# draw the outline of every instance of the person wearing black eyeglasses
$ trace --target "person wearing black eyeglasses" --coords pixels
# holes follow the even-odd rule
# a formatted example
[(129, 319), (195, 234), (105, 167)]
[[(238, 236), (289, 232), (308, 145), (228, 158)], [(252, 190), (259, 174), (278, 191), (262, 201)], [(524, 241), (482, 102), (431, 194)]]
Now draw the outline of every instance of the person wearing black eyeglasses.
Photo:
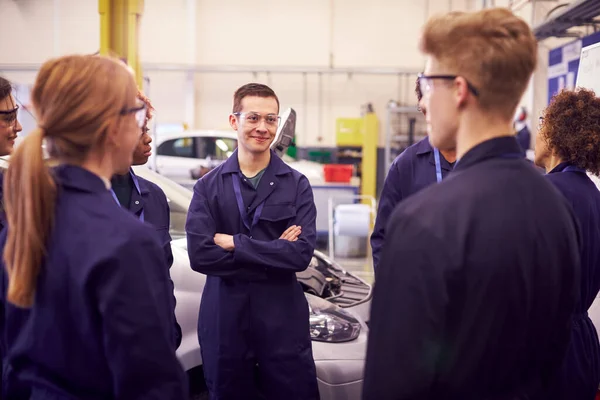
[[(112, 175), (130, 167), (144, 121), (144, 105), (140, 104), (136, 82), (119, 62), (109, 58), (73, 55), (50, 60), (41, 65), (31, 96), (38, 124), (15, 149), (4, 178), (7, 227), (0, 233), (0, 248), (4, 250), (0, 272), (0, 344), (3, 349), (1, 399), (41, 399), (76, 398), (131, 399), (154, 398), (178, 400), (186, 398), (188, 389), (185, 374), (168, 333), (172, 330), (169, 277), (162, 249), (152, 229), (116, 204), (110, 192)], [(44, 159), (43, 143), (47, 143), (51, 164)]]
[(537, 62), (537, 41), (528, 23), (506, 8), (487, 8), (476, 12), (454, 12), (429, 19), (422, 31), (419, 47), (427, 58), (425, 72), (420, 76), (427, 112), (428, 132), (432, 146), (442, 149), (456, 149), (457, 161), (452, 173), (439, 184), (431, 185), (398, 204), (388, 221), (385, 241), (374, 287), (364, 381), (364, 400), (420, 399), (503, 400), (526, 399), (547, 399), (546, 390), (562, 365), (568, 343), (573, 310), (576, 304), (580, 266), (578, 225), (574, 213), (565, 199), (525, 158), (514, 133), (513, 120), (518, 103), (529, 83)]
[[(456, 160), (456, 149), (449, 149), (439, 150), (432, 147), (428, 137), (427, 137), (408, 147), (395, 159), (391, 165), (380, 196), (376, 220), (373, 232), (370, 239), (371, 243), (373, 262), (373, 266), (376, 272), (381, 256), (381, 252), (384, 245), (386, 236), (385, 232), (386, 224), (396, 205), (403, 200), (432, 184), (439, 182), (446, 178), (453, 168)], [(419, 110), (427, 117), (427, 109), (423, 99), (420, 78), (417, 78), (415, 92), (417, 98)]]
[[(0, 157), (11, 155), (18, 133), (22, 131), (22, 127), (18, 120), (17, 115), (19, 108), (12, 94), (12, 84), (6, 79), (0, 76)], [(0, 229), (4, 228), (5, 222), (4, 218), (3, 187), (3, 175), (2, 173), (4, 169), (0, 167)]]
[(17, 118), (17, 114), (19, 107), (12, 94), (12, 87), (9, 81), (4, 78), (0, 77), (0, 156), (4, 156), (8, 155), (12, 152), (18, 133), (22, 131), (22, 127)]
[[(164, 252), (167, 265), (170, 270), (173, 263), (173, 256), (171, 248), (171, 237), (169, 232), (170, 224), (170, 210), (166, 196), (159, 186), (135, 174), (132, 167), (122, 173), (114, 175), (111, 180), (111, 193), (116, 201), (123, 207), (129, 210), (141, 221), (152, 225), (156, 231)], [(145, 165), (151, 155), (151, 145), (152, 139), (149, 134), (148, 124), (154, 110), (149, 99), (143, 93), (139, 92), (137, 98), (143, 102), (144, 108), (138, 111), (144, 118), (140, 139), (135, 149), (132, 160), (132, 166)], [(182, 333), (174, 313), (176, 302), (173, 291), (174, 285), (170, 279), (173, 324), (174, 328), (173, 338), (176, 349), (180, 346), (182, 338)]]

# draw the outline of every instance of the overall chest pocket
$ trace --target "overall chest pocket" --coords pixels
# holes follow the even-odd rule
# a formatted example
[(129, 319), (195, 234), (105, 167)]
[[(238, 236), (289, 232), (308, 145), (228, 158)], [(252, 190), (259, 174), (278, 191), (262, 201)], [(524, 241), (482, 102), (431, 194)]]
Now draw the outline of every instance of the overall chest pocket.
[(260, 218), (261, 222), (267, 222), (270, 230), (274, 233), (281, 235), (293, 221), (296, 216), (296, 206), (293, 204), (278, 204), (276, 205), (265, 205), (262, 211)]

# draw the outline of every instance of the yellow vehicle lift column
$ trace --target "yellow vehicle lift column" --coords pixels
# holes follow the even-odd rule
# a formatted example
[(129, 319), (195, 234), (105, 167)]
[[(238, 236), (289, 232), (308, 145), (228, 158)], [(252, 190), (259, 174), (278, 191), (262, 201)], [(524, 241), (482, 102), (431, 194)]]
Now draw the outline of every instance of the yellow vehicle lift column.
[[(371, 196), (376, 199), (377, 162), (377, 147), (379, 135), (379, 125), (377, 117), (374, 112), (367, 112), (362, 119), (362, 129), (363, 137), (361, 175), (361, 194)], [(364, 199), (363, 204), (370, 204), (370, 199)]]
[(144, 0), (99, 0), (100, 28), (100, 54), (105, 55), (116, 55), (122, 59), (135, 71), (138, 87), (143, 88), (143, 78), (141, 66), (139, 59), (139, 25), (143, 12), (144, 4)]

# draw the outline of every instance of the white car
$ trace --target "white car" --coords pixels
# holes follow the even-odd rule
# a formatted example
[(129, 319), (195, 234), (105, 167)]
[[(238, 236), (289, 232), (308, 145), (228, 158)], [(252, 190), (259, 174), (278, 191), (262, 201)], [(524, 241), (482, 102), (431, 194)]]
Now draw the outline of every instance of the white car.
[[(193, 186), (197, 179), (226, 160), (237, 147), (237, 133), (233, 131), (205, 130), (192, 130), (159, 134), (155, 147), (156, 159), (149, 162), (149, 166), (161, 174), (187, 187)], [(296, 160), (284, 153), (281, 160), (307, 177), (311, 185), (324, 185), (323, 165), (312, 161), (302, 160)]]
[[(332, 262), (322, 253), (316, 251), (308, 269), (296, 275), (304, 290), (310, 307), (310, 332), (321, 400), (341, 400), (360, 399), (362, 388), (368, 331), (367, 325), (372, 289), (368, 283), (345, 271), (338, 265)], [(206, 276), (192, 270), (189, 263), (184, 226), (188, 208), (192, 198), (192, 192), (161, 175), (144, 167), (134, 167), (136, 174), (158, 185), (166, 194), (171, 210), (171, 225), (170, 230), (173, 237), (172, 247), (174, 259), (171, 274), (174, 283), (176, 302), (176, 317), (182, 329), (183, 338), (177, 354), (186, 371), (188, 371), (193, 390), (203, 390), (202, 360), (197, 335), (197, 322), (202, 292), (206, 281)]]
[[(156, 139), (154, 160), (151, 160), (150, 165), (155, 163), (156, 171), (161, 174), (177, 181), (192, 180), (199, 178), (203, 173), (207, 172), (227, 159), (237, 147), (237, 132), (230, 131), (208, 130), (188, 131), (161, 133)], [(198, 171), (199, 175), (194, 175), (194, 171)]]

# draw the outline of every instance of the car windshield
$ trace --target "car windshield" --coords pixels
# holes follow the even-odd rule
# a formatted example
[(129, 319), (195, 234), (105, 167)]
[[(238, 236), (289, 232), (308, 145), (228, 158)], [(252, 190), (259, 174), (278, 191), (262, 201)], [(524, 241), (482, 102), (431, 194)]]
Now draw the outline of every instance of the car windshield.
[(134, 170), (137, 175), (155, 184), (161, 188), (165, 194), (170, 208), (170, 233), (173, 240), (185, 237), (185, 225), (187, 217), (187, 213), (192, 199), (193, 192), (169, 179), (145, 167), (134, 167)]

